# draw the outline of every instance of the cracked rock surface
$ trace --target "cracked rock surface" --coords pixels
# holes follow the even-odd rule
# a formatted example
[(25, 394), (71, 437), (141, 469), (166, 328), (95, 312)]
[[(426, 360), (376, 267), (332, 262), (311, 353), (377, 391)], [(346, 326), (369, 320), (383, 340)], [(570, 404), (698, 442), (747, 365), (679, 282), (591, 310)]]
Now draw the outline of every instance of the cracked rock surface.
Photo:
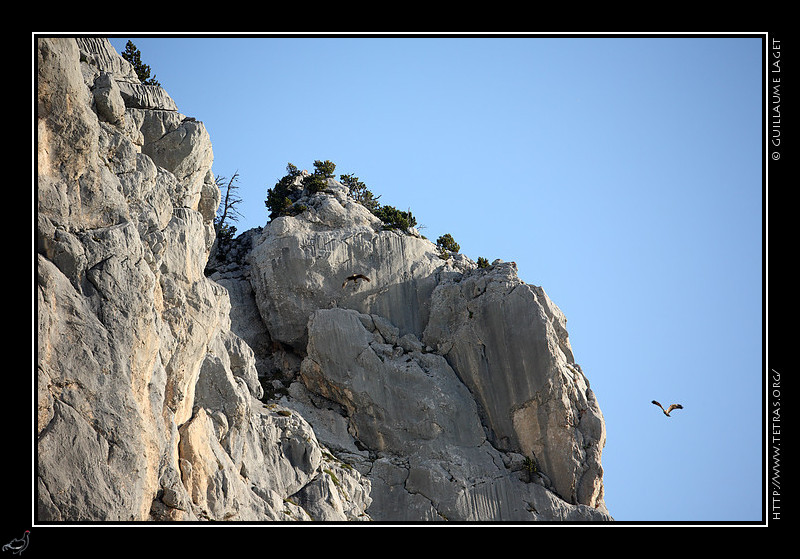
[(231, 306), (228, 290), (203, 274), (214, 239), (213, 218), (221, 197), (211, 172), (212, 145), (202, 122), (181, 115), (163, 88), (140, 84), (129, 64), (103, 39), (46, 38), (37, 40), (37, 392), (36, 518), (39, 522), (182, 520), (368, 520), (369, 484), (356, 470), (345, 468), (318, 442), (310, 425), (295, 412), (264, 402), (253, 349), (231, 330)]

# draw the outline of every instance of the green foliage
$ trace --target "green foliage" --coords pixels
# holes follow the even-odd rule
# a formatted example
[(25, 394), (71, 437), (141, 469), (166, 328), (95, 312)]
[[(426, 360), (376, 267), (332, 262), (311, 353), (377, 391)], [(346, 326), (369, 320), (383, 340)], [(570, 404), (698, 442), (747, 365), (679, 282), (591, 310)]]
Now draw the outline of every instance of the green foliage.
[(408, 211), (402, 211), (392, 206), (382, 205), (378, 202), (380, 196), (376, 197), (358, 177), (350, 174), (344, 174), (339, 176), (342, 184), (348, 187), (353, 198), (369, 210), (374, 215), (380, 219), (383, 223), (384, 228), (404, 230), (417, 226), (417, 222), (410, 210)]
[(314, 174), (321, 176), (324, 178), (330, 178), (334, 177), (335, 165), (334, 163), (328, 160), (323, 161), (315, 160), (314, 165), (315, 169)]
[(328, 474), (331, 478), (333, 482), (336, 486), (340, 486), (340, 482), (338, 478), (333, 472), (332, 470), (326, 468), (322, 470), (324, 471), (323, 472)]
[(455, 242), (454, 238), (449, 233), (443, 235), (438, 238), (436, 244), (440, 252), (439, 257), (444, 260), (448, 259), (453, 253), (458, 253), (460, 249), (459, 244)]
[(289, 215), (293, 202), (290, 196), (290, 187), (294, 182), (295, 178), (302, 173), (292, 163), (288, 163), (286, 169), (287, 174), (278, 181), (273, 188), (268, 189), (265, 204), (269, 212), (269, 219), (271, 220), (284, 215)]
[(355, 200), (364, 206), (373, 213), (380, 207), (378, 200), (381, 196), (374, 197), (373, 193), (367, 189), (366, 185), (354, 175), (344, 174), (340, 176), (340, 182), (344, 185), (349, 188), (351, 194)]
[(312, 193), (316, 193), (324, 191), (327, 187), (327, 179), (334, 177), (335, 164), (328, 160), (323, 161), (318, 160), (314, 161), (315, 172), (303, 178), (302, 183), (303, 187)]
[(539, 472), (538, 464), (535, 459), (527, 456), (525, 456), (523, 464), (523, 469), (527, 475), (527, 482), (530, 483), (534, 480), (534, 476), (538, 476)]
[(327, 186), (326, 179), (319, 175), (313, 174), (305, 177), (302, 182), (303, 187), (311, 193), (316, 193), (324, 191)]
[[(303, 174), (294, 164), (288, 163), (286, 169), (286, 174), (277, 182), (273, 188), (268, 189), (265, 204), (269, 212), (269, 220), (285, 215), (296, 215), (307, 209), (305, 205), (295, 204), (300, 194), (291, 188), (297, 177)], [(314, 162), (315, 172), (302, 177), (300, 185), (308, 192), (313, 194), (324, 191), (327, 187), (327, 179), (334, 177), (335, 164), (328, 160), (323, 161), (318, 160)]]
[(477, 266), (479, 269), (488, 268), (490, 265), (487, 259), (483, 257), (479, 257), (477, 261)]
[(446, 251), (458, 253), (461, 247), (455, 241), (451, 234), (448, 233), (443, 235), (438, 238), (436, 243), (441, 251)]
[(126, 44), (126, 48), (121, 54), (122, 58), (128, 61), (132, 66), (142, 84), (160, 86), (160, 84), (155, 78), (155, 74), (151, 79), (149, 65), (143, 64), (141, 60), (141, 54), (132, 41), (129, 40)]
[(235, 237), (237, 229), (236, 227), (226, 224), (218, 224), (215, 218), (215, 228), (217, 231), (217, 235), (216, 235), (218, 250), (221, 254), (227, 252), (230, 247), (231, 243)]
[(268, 189), (265, 204), (270, 213), (269, 214), (269, 221), (286, 214), (292, 203), (291, 199), (286, 195), (286, 191), (279, 181), (274, 188)]
[(385, 229), (399, 229), (404, 230), (415, 226), (417, 222), (410, 211), (402, 211), (390, 206), (384, 205), (371, 212), (375, 215), (382, 221)]
[[(354, 199), (363, 205), (382, 221), (385, 228), (405, 230), (412, 227), (416, 227), (417, 223), (410, 211), (402, 211), (390, 206), (381, 206), (378, 201), (380, 196), (376, 197), (357, 176), (347, 174), (340, 175), (342, 184), (348, 187)], [(277, 182), (273, 188), (268, 189), (265, 204), (269, 211), (269, 220), (285, 215), (296, 215), (307, 208), (296, 203), (300, 193), (291, 188), (297, 177), (303, 174), (291, 162), (287, 166), (287, 174)], [(321, 161), (317, 159), (314, 163), (315, 171), (311, 174), (302, 177), (301, 185), (305, 191), (312, 194), (324, 191), (327, 187), (327, 179), (334, 177), (335, 164), (329, 160)]]

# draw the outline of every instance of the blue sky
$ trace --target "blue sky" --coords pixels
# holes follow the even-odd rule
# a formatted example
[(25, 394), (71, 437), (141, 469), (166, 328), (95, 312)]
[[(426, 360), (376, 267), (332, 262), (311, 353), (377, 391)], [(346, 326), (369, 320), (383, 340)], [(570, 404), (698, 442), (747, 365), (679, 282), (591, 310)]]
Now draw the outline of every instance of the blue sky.
[[(205, 122), (214, 147), (214, 174), (229, 177), (238, 170), (242, 218), (237, 225), (240, 232), (267, 223), (266, 191), (284, 175), (287, 162), (312, 170), (314, 160), (332, 160), (338, 174), (356, 174), (386, 204), (412, 211), (427, 238), (450, 232), (468, 257), (516, 261), (522, 280), (542, 287), (566, 315), (575, 358), (587, 374), (605, 417), (608, 438), (603, 457), (606, 505), (619, 521), (754, 521), (762, 518), (762, 38), (670, 37), (281, 38), (132, 37), (146, 63), (184, 114)], [(668, 419), (649, 401), (653, 399), (686, 407)], [(120, 53), (129, 37), (110, 39)]]

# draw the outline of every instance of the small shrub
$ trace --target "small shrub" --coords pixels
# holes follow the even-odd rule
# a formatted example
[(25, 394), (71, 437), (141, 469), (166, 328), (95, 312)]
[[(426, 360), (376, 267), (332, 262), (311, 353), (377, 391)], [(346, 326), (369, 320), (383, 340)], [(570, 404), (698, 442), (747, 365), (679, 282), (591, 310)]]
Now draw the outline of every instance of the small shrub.
[(451, 234), (447, 233), (448, 234), (443, 235), (438, 238), (436, 243), (438, 247), (442, 250), (458, 253), (461, 247), (455, 241)]
[(327, 184), (326, 180), (322, 177), (318, 175), (309, 175), (303, 179), (302, 186), (309, 192), (313, 194), (318, 193), (323, 191), (327, 188)]
[(301, 173), (292, 163), (287, 163), (286, 174), (277, 182), (273, 188), (268, 189), (265, 204), (269, 212), (269, 219), (271, 220), (289, 213), (293, 202), (290, 196), (290, 187)]
[[(381, 196), (375, 197), (362, 181), (353, 175), (345, 174), (340, 176), (342, 184), (348, 187), (353, 198), (363, 205), (382, 221), (384, 228), (392, 230), (397, 229), (406, 230), (417, 226), (417, 222), (410, 211), (402, 211), (392, 206), (381, 206), (378, 201)], [(273, 188), (268, 189), (265, 204), (269, 212), (269, 220), (282, 216), (299, 214), (307, 208), (296, 203), (299, 197), (299, 192), (291, 187), (302, 173), (290, 162), (287, 166), (287, 174), (277, 182)], [(321, 161), (317, 159), (314, 163), (315, 171), (303, 177), (301, 184), (306, 192), (313, 193), (324, 192), (327, 188), (327, 178), (334, 178), (335, 164), (329, 160)]]
[(312, 193), (316, 193), (324, 191), (327, 187), (327, 179), (334, 177), (335, 164), (328, 160), (323, 161), (318, 160), (314, 161), (315, 172), (303, 178), (302, 184), (305, 189)]
[(535, 460), (527, 456), (526, 456), (523, 464), (523, 468), (527, 475), (527, 482), (529, 483), (533, 481), (535, 475), (538, 475), (539, 471), (538, 467)]
[(483, 257), (479, 257), (477, 261), (477, 266), (479, 269), (488, 268), (490, 265), (487, 259)]
[(398, 229), (405, 230), (415, 226), (417, 222), (410, 211), (401, 211), (391, 206), (384, 205), (373, 212), (383, 223), (384, 227), (387, 229)]
[(454, 238), (449, 233), (438, 237), (436, 244), (440, 252), (439, 257), (445, 260), (449, 258), (452, 253), (458, 253), (460, 249), (459, 244), (455, 242)]
[(381, 196), (375, 197), (373, 194), (359, 178), (348, 174), (344, 174), (339, 176), (342, 184), (349, 188), (351, 196), (357, 201), (373, 213), (380, 207), (378, 200)]
[[(288, 162), (285, 175), (277, 182), (273, 188), (268, 189), (265, 204), (269, 212), (269, 219), (272, 220), (280, 216), (297, 215), (306, 210), (307, 206), (294, 204), (299, 197), (299, 192), (293, 191), (292, 187), (298, 176), (304, 174), (294, 165)], [(312, 194), (324, 191), (327, 187), (327, 179), (334, 177), (335, 164), (328, 160), (323, 161), (317, 160), (314, 163), (315, 169), (314, 173), (304, 176), (301, 182), (302, 187), (308, 192)]]
[(219, 228), (217, 234), (218, 251), (224, 254), (228, 251), (235, 236), (237, 231), (237, 227), (226, 224), (219, 225), (215, 223)]

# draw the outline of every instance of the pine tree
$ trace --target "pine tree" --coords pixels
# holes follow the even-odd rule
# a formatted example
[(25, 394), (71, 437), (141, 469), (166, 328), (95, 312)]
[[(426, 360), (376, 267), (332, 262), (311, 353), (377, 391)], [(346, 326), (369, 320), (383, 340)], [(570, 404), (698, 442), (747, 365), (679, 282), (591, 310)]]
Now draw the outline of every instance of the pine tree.
[(442, 252), (446, 251), (451, 252), (458, 253), (460, 249), (460, 245), (455, 241), (451, 234), (448, 233), (443, 235), (438, 238), (436, 243)]
[(312, 193), (316, 193), (324, 191), (327, 187), (327, 178), (331, 178), (334, 176), (335, 164), (328, 160), (323, 161), (315, 160), (314, 165), (315, 169), (314, 173), (304, 177), (302, 181), (302, 186)]
[(288, 163), (286, 169), (286, 174), (276, 183), (274, 187), (267, 190), (267, 197), (265, 204), (269, 212), (269, 219), (272, 220), (283, 215), (290, 213), (290, 209), (293, 203), (289, 196), (290, 192), (290, 187), (301, 173), (295, 165)]
[(385, 205), (372, 212), (375, 215), (383, 222), (384, 229), (395, 229), (406, 230), (410, 228), (415, 227), (417, 223), (410, 210), (405, 212), (398, 209), (392, 206)]
[(149, 65), (143, 64), (141, 61), (141, 54), (132, 41), (129, 40), (126, 44), (125, 51), (122, 52), (121, 56), (131, 64), (138, 77), (142, 84), (159, 86), (161, 85), (155, 78), (155, 74), (151, 79)]
[(359, 178), (350, 174), (344, 174), (339, 176), (342, 184), (349, 188), (351, 196), (358, 202), (374, 213), (380, 206), (378, 200), (381, 196), (375, 197), (370, 190), (368, 190), (365, 183), (359, 180)]

